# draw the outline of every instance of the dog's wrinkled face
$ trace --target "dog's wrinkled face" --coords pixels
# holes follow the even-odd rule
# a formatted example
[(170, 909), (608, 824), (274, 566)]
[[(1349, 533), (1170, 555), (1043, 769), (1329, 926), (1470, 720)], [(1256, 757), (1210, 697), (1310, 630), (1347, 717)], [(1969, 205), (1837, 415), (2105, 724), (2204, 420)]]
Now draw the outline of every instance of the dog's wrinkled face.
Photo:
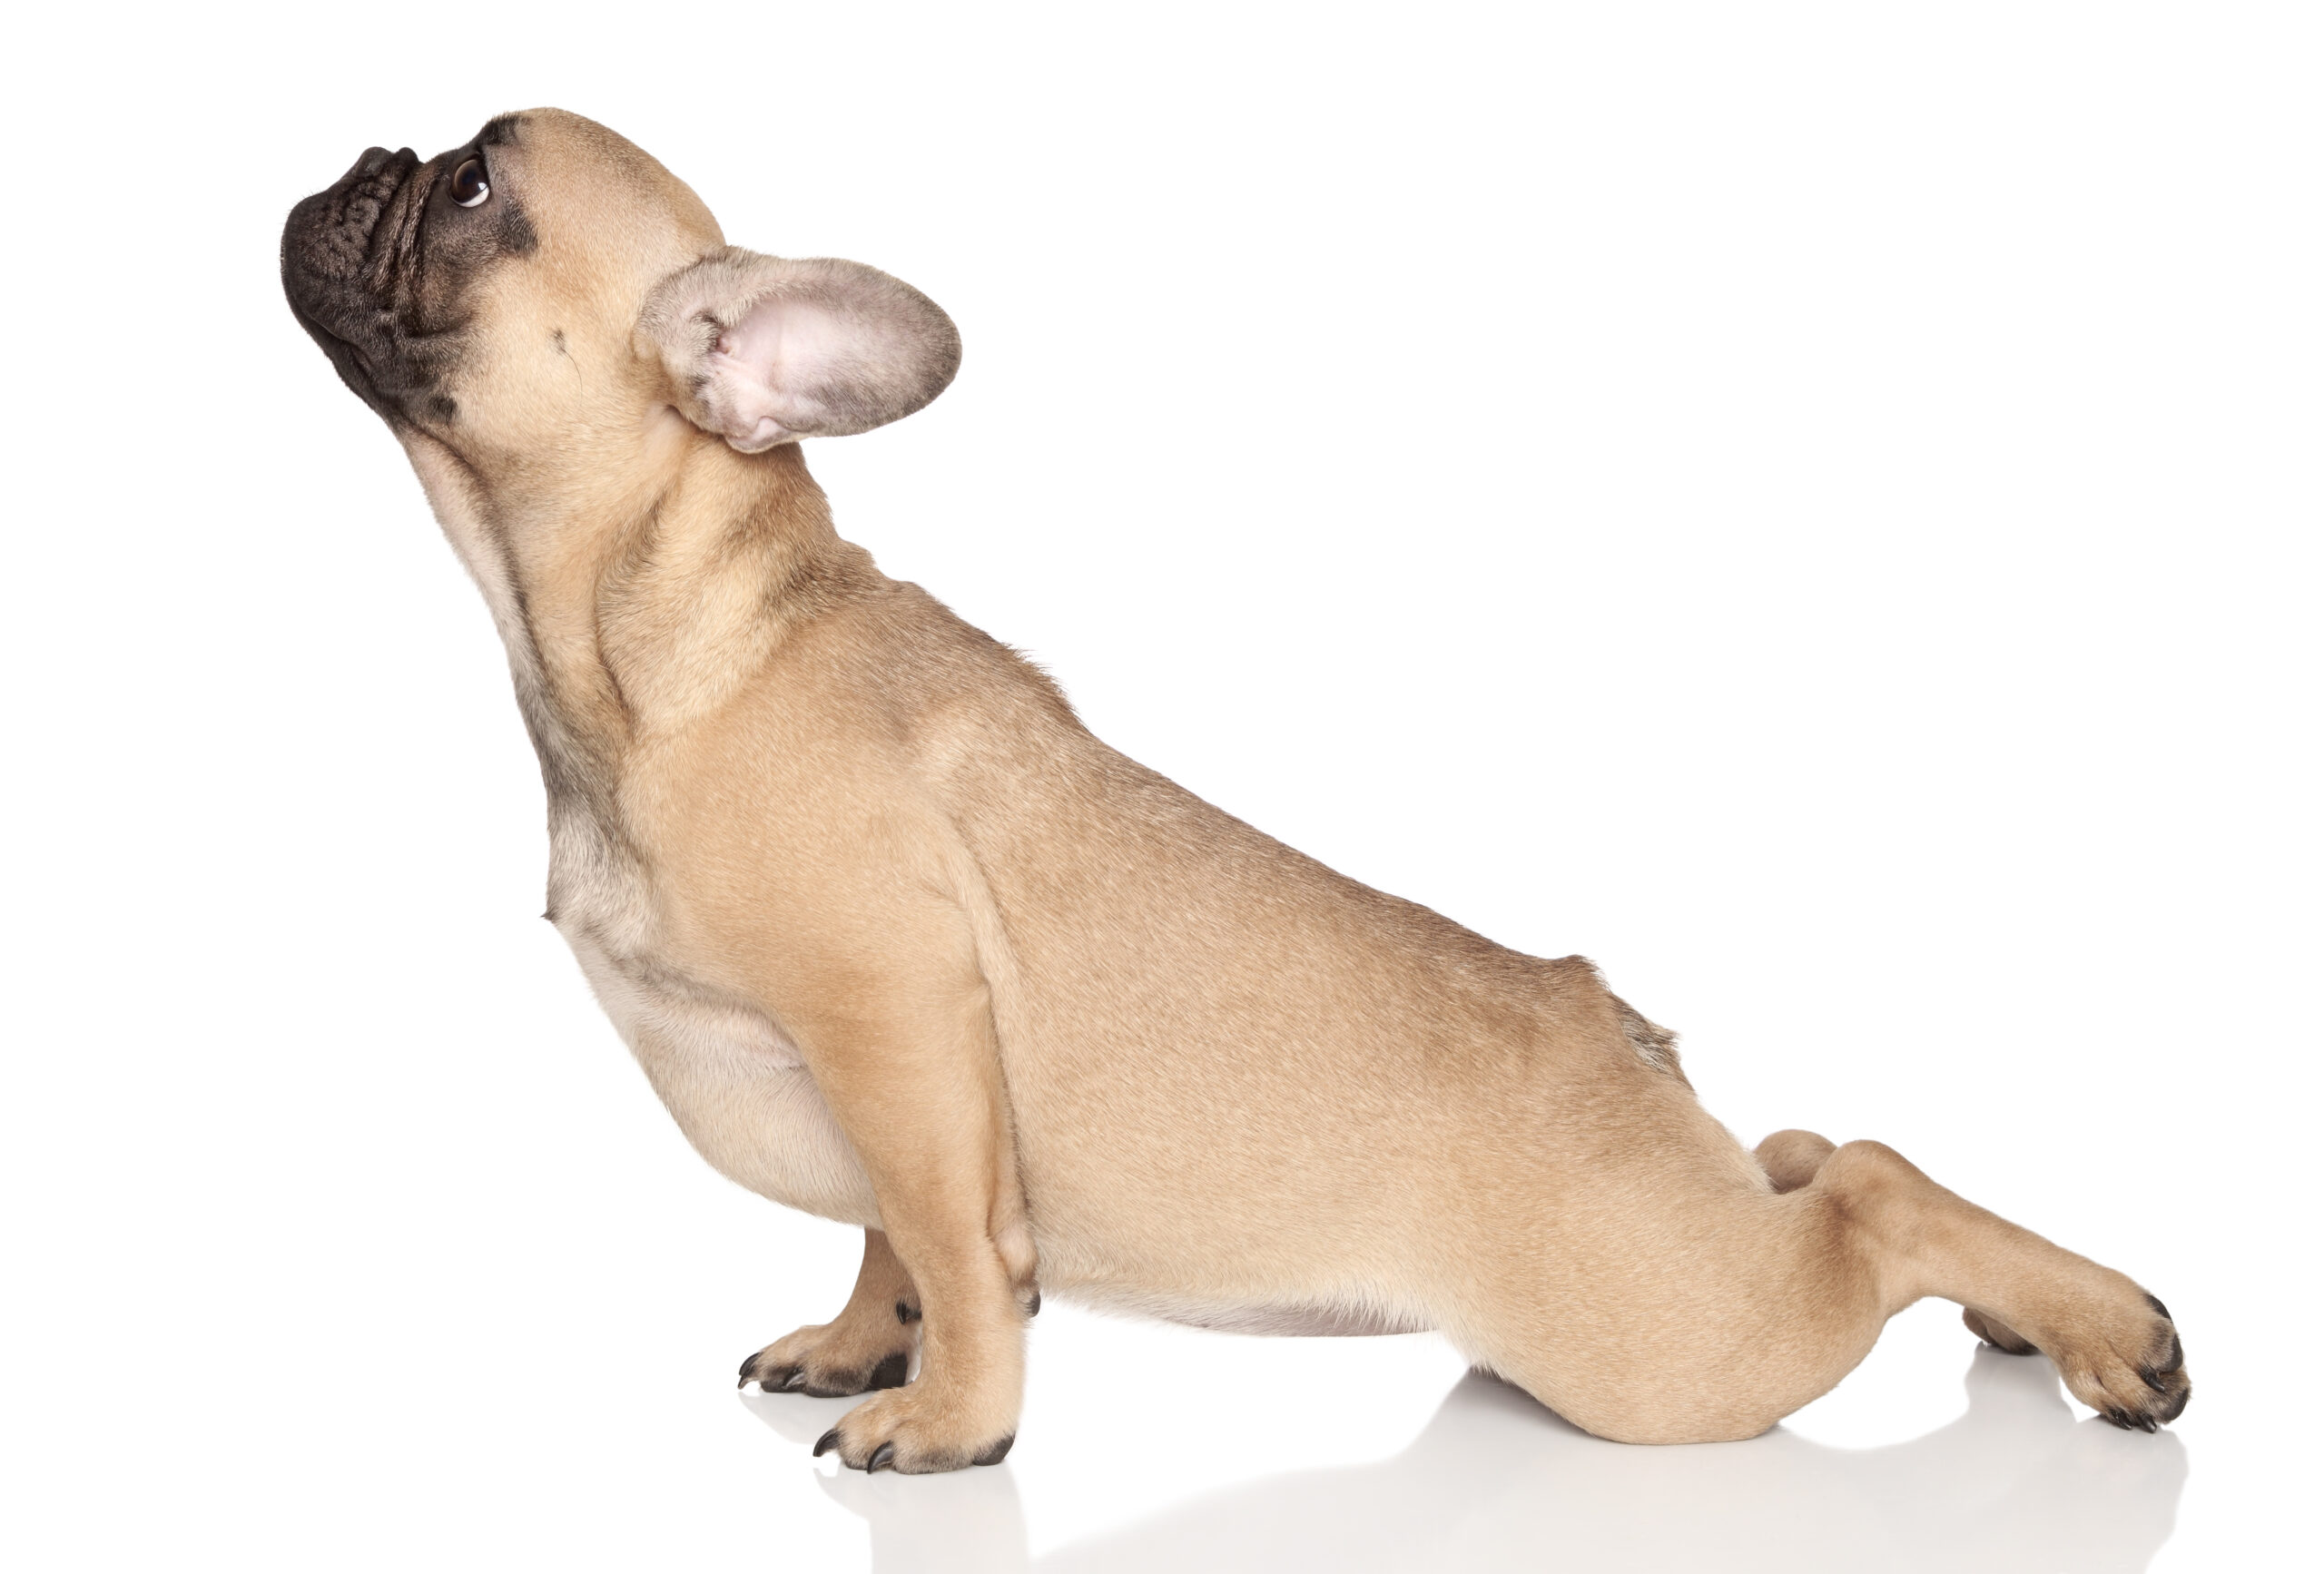
[(805, 436), (857, 432), (911, 412), (942, 391), (959, 360), (958, 337), (943, 312), (909, 286), (855, 262), (782, 260), (725, 247), (718, 223), (691, 190), (635, 146), (581, 116), (545, 109), (491, 120), (472, 142), (428, 160), (372, 148), (335, 184), (295, 207), (281, 238), (282, 280), (293, 311), (347, 381), (412, 450), (443, 448), (483, 480), (605, 457), (670, 409), (747, 453)]

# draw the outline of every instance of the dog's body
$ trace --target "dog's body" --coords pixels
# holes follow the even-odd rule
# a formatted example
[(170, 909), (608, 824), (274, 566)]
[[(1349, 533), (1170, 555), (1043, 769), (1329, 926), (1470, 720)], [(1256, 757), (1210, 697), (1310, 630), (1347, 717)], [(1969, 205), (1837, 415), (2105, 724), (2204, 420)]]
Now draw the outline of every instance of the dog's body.
[(2168, 1314), (2133, 1284), (1953, 1197), (1886, 1148), (1784, 1132), (1748, 1154), (1699, 1107), (1663, 1032), (1608, 992), (1588, 962), (1527, 958), (1321, 868), (1105, 747), (1039, 672), (839, 538), (792, 438), (864, 429), (933, 398), (958, 362), (950, 321), (915, 291), (854, 264), (785, 262), (728, 250), (699, 200), (637, 150), (587, 121), (535, 111), (429, 162), (379, 151), (293, 213), (284, 241), (285, 286), (301, 320), (400, 440), (499, 624), (549, 791), (552, 916), (689, 1140), (722, 1172), (764, 1195), (867, 1230), (858, 1289), (836, 1322), (790, 1334), (744, 1363), (743, 1379), (822, 1393), (883, 1388), (828, 1437), (848, 1464), (924, 1471), (1000, 1458), (1015, 1431), (1025, 1309), (1044, 1289), (1208, 1325), (1287, 1333), (1442, 1329), (1466, 1353), (1593, 1432), (1640, 1441), (1748, 1437), (1823, 1392), (1861, 1360), (1888, 1314), (1926, 1294), (1959, 1300), (1993, 1343), (2052, 1353), (2077, 1395), (2126, 1426), (2174, 1418), (2190, 1391)]

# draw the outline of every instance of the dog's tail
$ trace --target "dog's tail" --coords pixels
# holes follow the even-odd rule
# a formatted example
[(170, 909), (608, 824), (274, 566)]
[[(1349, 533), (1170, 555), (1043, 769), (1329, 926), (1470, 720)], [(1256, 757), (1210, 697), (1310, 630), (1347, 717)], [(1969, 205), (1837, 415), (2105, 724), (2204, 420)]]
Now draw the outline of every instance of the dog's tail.
[(1625, 1039), (1643, 1061), (1692, 1088), (1680, 1066), (1677, 1047), (1678, 1035), (1672, 1030), (1654, 1023), (1618, 996), (1610, 996)]
[(1602, 973), (1590, 959), (1580, 956), (1564, 959), (1567, 963), (1577, 965), (1603, 990), (1623, 1039), (1640, 1060), (1655, 1069), (1663, 1072), (1691, 1090), (1691, 1085), (1682, 1070), (1677, 1048), (1677, 1033), (1652, 1021), (1606, 987)]

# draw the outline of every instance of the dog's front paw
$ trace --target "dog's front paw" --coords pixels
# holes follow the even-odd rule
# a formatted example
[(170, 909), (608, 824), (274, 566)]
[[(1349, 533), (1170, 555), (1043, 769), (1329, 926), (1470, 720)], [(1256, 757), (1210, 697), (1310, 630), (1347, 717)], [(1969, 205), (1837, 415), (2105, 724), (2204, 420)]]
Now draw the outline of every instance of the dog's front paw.
[(741, 1364), (739, 1387), (756, 1380), (765, 1392), (799, 1392), (816, 1397), (838, 1397), (902, 1386), (907, 1381), (917, 1330), (898, 1316), (856, 1318), (845, 1313), (832, 1324), (804, 1326), (752, 1355)]
[(979, 1415), (982, 1408), (969, 1396), (949, 1396), (923, 1382), (895, 1392), (881, 1394), (852, 1410), (818, 1441), (812, 1451), (818, 1456), (834, 1450), (846, 1467), (873, 1471), (891, 1469), (907, 1474), (944, 1472), (970, 1466), (998, 1464), (1006, 1457), (1014, 1441), (1015, 1416)]

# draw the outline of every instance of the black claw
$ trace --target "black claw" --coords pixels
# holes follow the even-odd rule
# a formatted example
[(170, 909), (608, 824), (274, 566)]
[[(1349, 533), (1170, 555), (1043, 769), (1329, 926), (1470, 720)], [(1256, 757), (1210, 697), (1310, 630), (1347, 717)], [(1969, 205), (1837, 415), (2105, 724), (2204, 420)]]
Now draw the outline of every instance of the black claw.
[(1004, 1461), (1013, 1445), (1014, 1438), (1013, 1433), (1003, 1438), (973, 1459), (971, 1462), (978, 1466), (996, 1465)]
[(872, 1371), (866, 1386), (870, 1390), (890, 1389), (902, 1386), (906, 1381), (910, 1358), (904, 1353), (896, 1353), (882, 1360)]
[(804, 1368), (791, 1370), (775, 1391), (783, 1392), (797, 1392), (805, 1386), (808, 1375)]
[(2152, 1368), (2140, 1368), (2140, 1374), (2143, 1382), (2155, 1392), (2168, 1392), (2168, 1382)]
[(817, 1441), (812, 1450), (812, 1457), (819, 1458), (830, 1450), (837, 1445), (840, 1440), (840, 1433), (837, 1427), (826, 1431)]
[(907, 1325), (920, 1318), (921, 1313), (919, 1309), (911, 1305), (903, 1300), (900, 1300), (896, 1303), (895, 1311), (900, 1323)]
[(2168, 1321), (2172, 1321), (2171, 1314), (2163, 1303), (2151, 1293), (2145, 1295), (2146, 1302), (2154, 1312)]
[(742, 1362), (739, 1371), (740, 1377), (745, 1382), (749, 1380), (759, 1359), (759, 1353), (755, 1353)]
[(1042, 1300), (1039, 1290), (1036, 1286), (1025, 1311), (1028, 1317), (1037, 1316), (1041, 1309)]
[(891, 1441), (883, 1443), (873, 1452), (864, 1468), (867, 1474), (892, 1467), (896, 1446)]

